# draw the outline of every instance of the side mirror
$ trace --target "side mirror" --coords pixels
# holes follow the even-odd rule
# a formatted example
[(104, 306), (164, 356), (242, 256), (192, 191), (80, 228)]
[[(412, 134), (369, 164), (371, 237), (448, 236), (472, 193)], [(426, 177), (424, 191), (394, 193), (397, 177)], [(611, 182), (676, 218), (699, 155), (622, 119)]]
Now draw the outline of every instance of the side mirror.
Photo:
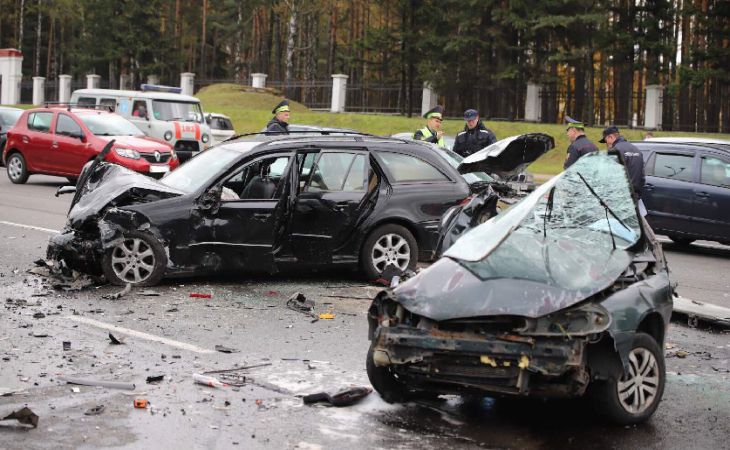
[(80, 140), (81, 142), (85, 142), (86, 140), (85, 134), (84, 133), (80, 131), (81, 132), (73, 132), (68, 135), (71, 137), (76, 138)]
[(198, 204), (199, 208), (203, 211), (209, 212), (211, 214), (215, 214), (220, 206), (222, 189), (219, 185), (206, 191), (198, 200)]

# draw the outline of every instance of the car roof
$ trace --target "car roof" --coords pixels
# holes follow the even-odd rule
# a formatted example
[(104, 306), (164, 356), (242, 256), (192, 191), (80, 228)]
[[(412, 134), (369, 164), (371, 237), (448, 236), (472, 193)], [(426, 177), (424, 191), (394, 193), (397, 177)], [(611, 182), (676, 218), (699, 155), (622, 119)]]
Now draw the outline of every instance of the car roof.
[(82, 94), (100, 96), (105, 95), (123, 97), (148, 98), (152, 99), (191, 102), (200, 103), (199, 99), (195, 97), (182, 94), (180, 94), (152, 91), (115, 90), (109, 89), (80, 89), (73, 92), (73, 94), (84, 95)]
[(666, 137), (650, 138), (645, 140), (645, 142), (652, 142), (675, 143), (691, 143), (714, 144), (719, 144), (730, 145), (730, 140), (722, 139), (696, 137), (689, 136), (685, 137)]
[(639, 149), (648, 150), (648, 147), (656, 147), (670, 149), (677, 145), (697, 147), (701, 148), (718, 150), (724, 152), (730, 152), (730, 141), (715, 140), (711, 142), (700, 142), (678, 141), (661, 141), (646, 140), (642, 141), (637, 141), (633, 142)]
[(23, 109), (19, 108), (12, 107), (0, 106), (0, 110), (9, 111), (24, 111)]

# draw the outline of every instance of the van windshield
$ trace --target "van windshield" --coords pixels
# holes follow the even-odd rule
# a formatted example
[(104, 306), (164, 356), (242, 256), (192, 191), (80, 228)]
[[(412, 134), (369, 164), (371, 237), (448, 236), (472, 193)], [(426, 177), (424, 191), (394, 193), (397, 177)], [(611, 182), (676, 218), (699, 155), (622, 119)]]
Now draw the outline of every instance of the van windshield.
[(152, 113), (155, 119), (165, 121), (173, 121), (194, 122), (203, 123), (203, 118), (202, 109), (199, 103), (191, 102), (172, 101), (164, 100), (152, 100), (152, 106), (153, 110)]

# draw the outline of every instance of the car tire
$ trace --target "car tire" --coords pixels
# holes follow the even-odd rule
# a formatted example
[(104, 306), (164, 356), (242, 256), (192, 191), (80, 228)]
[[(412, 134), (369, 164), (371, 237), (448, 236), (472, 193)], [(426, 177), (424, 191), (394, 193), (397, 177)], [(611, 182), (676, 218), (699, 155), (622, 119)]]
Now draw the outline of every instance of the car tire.
[(387, 224), (377, 228), (368, 236), (363, 245), (360, 257), (361, 267), (368, 279), (373, 280), (379, 278), (386, 265), (393, 263), (402, 271), (415, 270), (418, 262), (418, 246), (416, 240), (410, 231), (401, 225), (393, 224)]
[(666, 374), (664, 356), (659, 344), (648, 334), (639, 332), (635, 334), (629, 354), (629, 372), (618, 379), (613, 378), (606, 381), (594, 382), (591, 386), (590, 393), (598, 413), (615, 423), (621, 425), (631, 425), (646, 421), (654, 414), (662, 398), (666, 381)]
[(688, 246), (693, 242), (696, 240), (691, 238), (673, 236), (669, 236), (669, 237), (672, 241), (672, 242), (678, 246)]
[(371, 384), (380, 395), (383, 400), (389, 403), (402, 403), (408, 401), (409, 397), (409, 392), (405, 385), (398, 379), (388, 367), (379, 367), (375, 365), (373, 358), (374, 349), (372, 343), (367, 354), (366, 367), (366, 371)]
[(114, 285), (152, 286), (158, 284), (164, 274), (167, 263), (167, 257), (164, 247), (152, 234), (135, 231), (126, 232), (121, 241), (105, 252), (102, 264), (102, 269), (108, 281)]
[(493, 217), (497, 215), (497, 211), (496, 208), (490, 208), (486, 208), (479, 213), (476, 218), (475, 226), (481, 225), (489, 220)]
[(6, 171), (11, 182), (15, 184), (25, 184), (29, 176), (26, 161), (21, 153), (15, 152), (8, 157)]

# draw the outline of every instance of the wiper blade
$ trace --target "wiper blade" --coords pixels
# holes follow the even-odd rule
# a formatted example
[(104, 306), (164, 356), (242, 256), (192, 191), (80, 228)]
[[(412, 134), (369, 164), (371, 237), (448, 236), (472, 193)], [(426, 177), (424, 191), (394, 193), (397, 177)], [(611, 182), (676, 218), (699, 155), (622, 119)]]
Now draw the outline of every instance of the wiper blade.
[(598, 200), (601, 205), (605, 208), (606, 214), (606, 218), (612, 240), (614, 250), (616, 249), (615, 238), (613, 234), (608, 216), (609, 212), (612, 217), (622, 225), (627, 231), (632, 232), (632, 231), (611, 209), (605, 202), (595, 191), (580, 173), (576, 172), (577, 174), (584, 183), (589, 190)]

